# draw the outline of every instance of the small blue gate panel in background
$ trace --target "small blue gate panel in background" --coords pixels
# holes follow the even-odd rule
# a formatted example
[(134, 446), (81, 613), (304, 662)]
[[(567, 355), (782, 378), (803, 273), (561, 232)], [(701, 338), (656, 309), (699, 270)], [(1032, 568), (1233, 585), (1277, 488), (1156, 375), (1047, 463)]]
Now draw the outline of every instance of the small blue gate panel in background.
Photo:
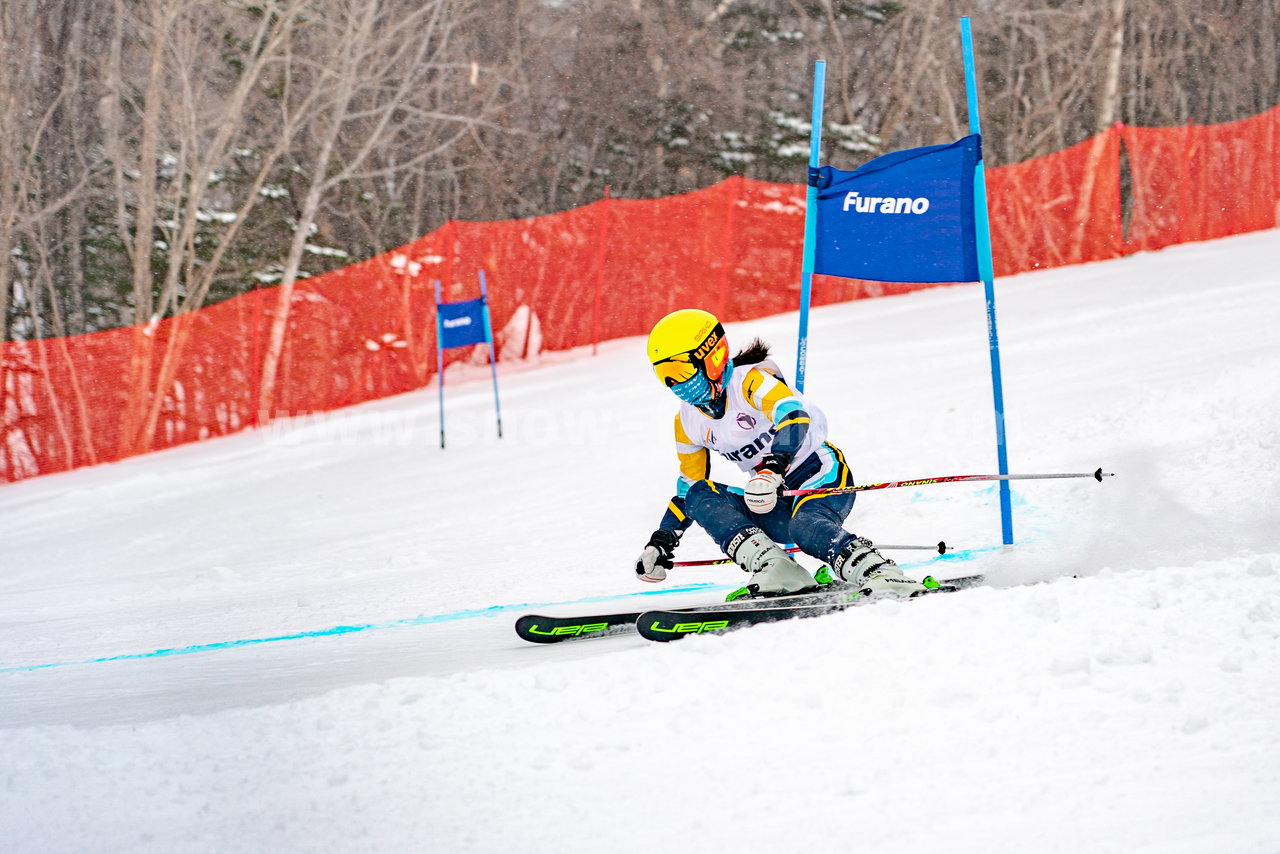
[(481, 292), (480, 298), (454, 303), (443, 303), (441, 296), (441, 282), (435, 280), (437, 341), (437, 368), (440, 422), (440, 447), (445, 448), (444, 383), (444, 365), (443, 354), (446, 349), (486, 344), (490, 363), (494, 393), (498, 437), (502, 439), (502, 426), (496, 367), (496, 355), (487, 300), (487, 285), (484, 270), (479, 270), (479, 277)]
[(484, 315), (485, 301), (483, 297), (471, 300), (454, 303), (444, 303), (438, 305), (441, 340), (440, 344), (441, 348), (448, 349), (484, 343), (488, 340)]

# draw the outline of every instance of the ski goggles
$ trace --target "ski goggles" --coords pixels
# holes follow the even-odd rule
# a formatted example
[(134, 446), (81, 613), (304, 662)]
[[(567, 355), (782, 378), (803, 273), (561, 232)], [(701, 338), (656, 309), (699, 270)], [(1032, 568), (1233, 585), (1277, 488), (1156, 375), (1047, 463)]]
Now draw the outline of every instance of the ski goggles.
[(653, 364), (654, 372), (664, 384), (670, 388), (693, 379), (701, 372), (709, 382), (717, 382), (723, 374), (728, 360), (728, 345), (722, 325), (717, 324), (710, 334), (695, 350), (674, 355)]

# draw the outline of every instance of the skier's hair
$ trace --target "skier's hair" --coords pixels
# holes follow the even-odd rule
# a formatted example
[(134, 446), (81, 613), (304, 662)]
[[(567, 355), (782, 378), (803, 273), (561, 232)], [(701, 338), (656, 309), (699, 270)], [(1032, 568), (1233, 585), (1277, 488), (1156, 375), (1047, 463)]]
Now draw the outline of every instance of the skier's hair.
[(732, 358), (735, 366), (758, 364), (771, 356), (769, 346), (759, 338), (755, 338)]

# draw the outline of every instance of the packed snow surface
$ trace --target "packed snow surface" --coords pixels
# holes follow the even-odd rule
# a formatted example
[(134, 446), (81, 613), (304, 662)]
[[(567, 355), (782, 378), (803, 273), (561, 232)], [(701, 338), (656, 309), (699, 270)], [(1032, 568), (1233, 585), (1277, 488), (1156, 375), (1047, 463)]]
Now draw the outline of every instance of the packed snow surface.
[[(1016, 548), (1001, 550), (996, 489), (983, 482), (864, 492), (848, 526), (880, 543), (950, 543), (955, 554), (894, 553), (911, 575), (987, 574), (989, 587), (661, 645), (626, 636), (536, 647), (516, 638), (512, 623), (523, 612), (571, 614), (712, 602), (743, 580), (734, 566), (677, 569), (664, 589), (636, 583), (631, 567), (673, 489), (672, 397), (650, 376), (638, 338), (502, 368), (504, 438), (497, 439), (487, 368), (460, 364), (446, 386), (449, 449), (438, 448), (436, 389), (115, 464), (0, 487), (0, 850), (16, 852), (620, 851), (857, 852), (1280, 852), (1280, 306), (1280, 229), (1108, 262), (1006, 278), (997, 283), (1011, 467), (1016, 473), (1114, 471), (1112, 479), (1018, 481), (1014, 486)], [(815, 310), (808, 387), (861, 482), (994, 472), (996, 466), (984, 305), (980, 286), (957, 286)], [(738, 346), (759, 334), (792, 366), (797, 316), (791, 314), (728, 327)], [(716, 557), (713, 543), (693, 530), (677, 557)]]

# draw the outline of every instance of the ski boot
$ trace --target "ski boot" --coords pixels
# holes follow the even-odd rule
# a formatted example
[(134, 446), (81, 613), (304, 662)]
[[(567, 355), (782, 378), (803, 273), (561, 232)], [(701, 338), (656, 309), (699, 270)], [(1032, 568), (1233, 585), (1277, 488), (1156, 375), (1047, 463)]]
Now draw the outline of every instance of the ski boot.
[(918, 595), (929, 589), (926, 584), (907, 578), (892, 560), (884, 557), (877, 552), (870, 541), (857, 536), (843, 548), (833, 561), (832, 567), (836, 576), (841, 580), (857, 586), (857, 595), (892, 598), (907, 598)]
[(726, 553), (745, 571), (752, 575), (746, 589), (752, 596), (777, 596), (809, 591), (817, 587), (812, 576), (757, 527), (753, 526), (741, 531), (735, 535), (726, 548)]

